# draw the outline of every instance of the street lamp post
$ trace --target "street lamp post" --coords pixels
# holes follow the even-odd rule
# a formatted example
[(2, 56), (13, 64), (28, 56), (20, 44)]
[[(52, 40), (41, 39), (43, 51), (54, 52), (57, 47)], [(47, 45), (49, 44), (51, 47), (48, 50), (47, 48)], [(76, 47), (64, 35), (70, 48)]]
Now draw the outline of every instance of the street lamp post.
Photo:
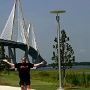
[(60, 17), (57, 15), (60, 13), (65, 13), (67, 11), (63, 10), (54, 10), (56, 11), (52, 11), (49, 13), (57, 14), (56, 18), (57, 24), (57, 32), (58, 44), (58, 59), (59, 71), (59, 84), (60, 84), (58, 89), (56, 90), (63, 90), (62, 85), (62, 81), (61, 70), (61, 66), (60, 53), (60, 21), (59, 23)]

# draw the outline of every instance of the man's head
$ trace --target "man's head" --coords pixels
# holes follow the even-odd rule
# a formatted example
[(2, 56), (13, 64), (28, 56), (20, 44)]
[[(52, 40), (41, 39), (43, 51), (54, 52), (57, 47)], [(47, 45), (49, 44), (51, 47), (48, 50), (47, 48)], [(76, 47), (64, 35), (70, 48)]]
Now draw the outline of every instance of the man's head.
[(21, 57), (22, 63), (26, 63), (26, 57), (22, 57), (22, 59)]

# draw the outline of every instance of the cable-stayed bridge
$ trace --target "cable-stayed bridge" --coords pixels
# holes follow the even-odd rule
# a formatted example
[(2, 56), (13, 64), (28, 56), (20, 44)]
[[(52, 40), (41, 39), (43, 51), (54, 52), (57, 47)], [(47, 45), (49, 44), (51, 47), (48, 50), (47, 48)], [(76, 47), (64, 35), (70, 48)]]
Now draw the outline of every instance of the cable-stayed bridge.
[[(0, 36), (0, 43), (3, 45), (8, 47), (9, 58), (12, 59), (13, 63), (14, 63), (18, 62), (16, 60), (16, 48), (18, 48), (24, 51), (25, 52), (24, 56), (26, 57), (28, 62), (30, 62), (28, 56), (29, 54), (32, 58), (32, 62), (34, 63), (37, 63), (42, 61), (44, 60), (45, 62), (44, 66), (46, 65), (46, 61), (41, 57), (38, 47), (37, 40), (36, 42), (36, 37), (34, 29), (34, 26), (32, 21), (30, 21), (27, 30), (26, 27), (25, 21), (24, 19), (22, 10), (20, 0), (14, 0), (14, 4), (8, 19), (4, 28)], [(32, 39), (30, 36), (31, 32), (32, 34)], [(30, 42), (31, 39), (31, 44)], [(14, 29), (15, 27), (15, 31)]]

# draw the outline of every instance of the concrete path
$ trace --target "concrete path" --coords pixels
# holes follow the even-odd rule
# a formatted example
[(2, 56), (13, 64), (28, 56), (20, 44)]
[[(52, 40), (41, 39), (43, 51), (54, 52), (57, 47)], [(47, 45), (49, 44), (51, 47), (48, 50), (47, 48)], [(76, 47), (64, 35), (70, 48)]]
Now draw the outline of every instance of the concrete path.
[[(21, 90), (20, 87), (16, 87), (8, 86), (1, 86), (0, 84), (0, 90)], [(32, 89), (30, 90), (34, 90), (36, 89)]]

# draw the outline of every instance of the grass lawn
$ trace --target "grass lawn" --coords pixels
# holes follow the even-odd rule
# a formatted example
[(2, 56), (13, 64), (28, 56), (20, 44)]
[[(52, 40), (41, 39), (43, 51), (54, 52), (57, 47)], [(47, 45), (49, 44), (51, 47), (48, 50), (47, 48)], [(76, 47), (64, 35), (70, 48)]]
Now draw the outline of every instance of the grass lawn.
[[(57, 90), (59, 84), (57, 84), (59, 83), (53, 80), (53, 78), (51, 81), (50, 79), (52, 78), (49, 77), (53, 77), (55, 80), (55, 78), (54, 74), (55, 76), (57, 71), (53, 70), (55, 71), (50, 70), (49, 72), (49, 70), (45, 71), (40, 71), (36, 70), (38, 71), (31, 71), (31, 88), (38, 90)], [(10, 72), (10, 74), (9, 75), (4, 73), (2, 73), (2, 75), (0, 77), (0, 85), (14, 86), (18, 87), (17, 86), (19, 87), (19, 83), (18, 72)], [(65, 87), (64, 90), (90, 90), (90, 86), (89, 88), (79, 87)], [(39, 76), (42, 74), (43, 75), (47, 75), (44, 77)], [(70, 70), (67, 72), (72, 72)], [(80, 70), (79, 72), (81, 72)], [(50, 80), (50, 82), (48, 81)], [(50, 74), (52, 75), (49, 75)]]
[(90, 90), (90, 88), (78, 87), (71, 87), (73, 88), (69, 87), (71, 88), (67, 87), (69, 88), (65, 88), (65, 90)]
[[(56, 90), (57, 88), (56, 84), (55, 83), (51, 83), (45, 82), (39, 80), (35, 80), (31, 79), (31, 88), (38, 90)], [(12, 86), (19, 87), (19, 80), (18, 76), (13, 74), (8, 75), (6, 74), (2, 74), (4, 75), (0, 76), (0, 85)]]

